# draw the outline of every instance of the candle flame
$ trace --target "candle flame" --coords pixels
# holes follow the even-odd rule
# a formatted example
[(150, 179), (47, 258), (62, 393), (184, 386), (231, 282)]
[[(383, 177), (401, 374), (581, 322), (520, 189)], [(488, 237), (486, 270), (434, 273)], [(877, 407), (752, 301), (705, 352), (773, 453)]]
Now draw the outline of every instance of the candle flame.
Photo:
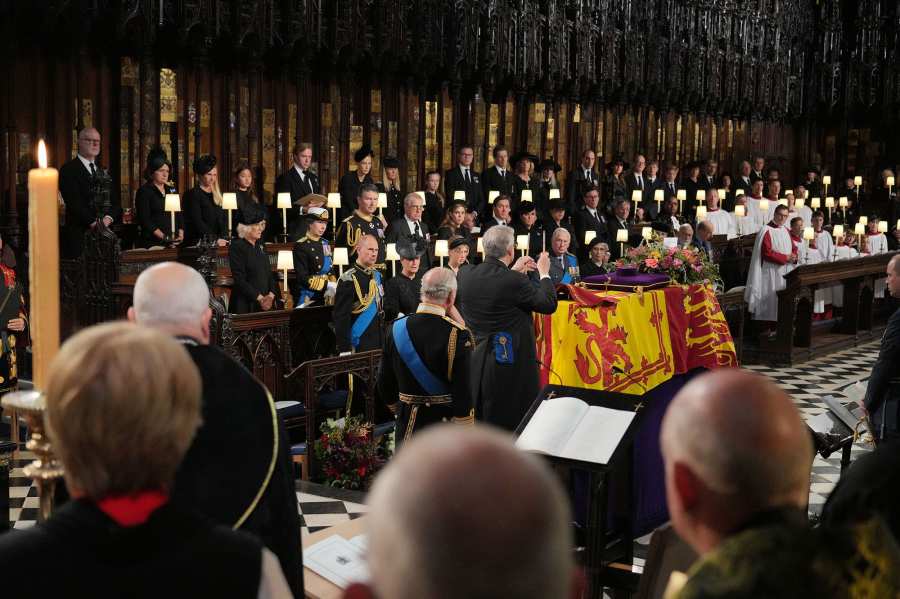
[(41, 139), (38, 145), (38, 162), (39, 168), (46, 169), (48, 164), (47, 156), (47, 152), (45, 142)]

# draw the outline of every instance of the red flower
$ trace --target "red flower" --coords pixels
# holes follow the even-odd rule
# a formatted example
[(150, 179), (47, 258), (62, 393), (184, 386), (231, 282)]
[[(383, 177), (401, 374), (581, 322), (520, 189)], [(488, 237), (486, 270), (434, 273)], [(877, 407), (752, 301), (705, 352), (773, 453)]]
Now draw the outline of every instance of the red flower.
[(360, 477), (364, 477), (366, 474), (366, 467), (364, 466), (362, 466), (357, 469), (357, 473)]

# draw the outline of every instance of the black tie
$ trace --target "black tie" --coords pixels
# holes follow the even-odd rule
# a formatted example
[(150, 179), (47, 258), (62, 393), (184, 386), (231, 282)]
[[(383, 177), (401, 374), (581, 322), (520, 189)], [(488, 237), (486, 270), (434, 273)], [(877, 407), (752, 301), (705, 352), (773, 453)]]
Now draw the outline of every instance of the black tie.
[(420, 227), (418, 222), (417, 220), (414, 224), (414, 235), (417, 237), (421, 237)]
[(674, 183), (670, 183), (669, 186), (671, 192), (674, 196), (675, 192)]
[(638, 186), (639, 189), (643, 189), (643, 183), (642, 178), (638, 176), (636, 179)]
[(469, 170), (467, 169), (465, 169), (465, 174), (464, 178), (466, 185), (470, 185)]
[(89, 164), (92, 178), (96, 176), (96, 168), (94, 163), (92, 162), (90, 163)]

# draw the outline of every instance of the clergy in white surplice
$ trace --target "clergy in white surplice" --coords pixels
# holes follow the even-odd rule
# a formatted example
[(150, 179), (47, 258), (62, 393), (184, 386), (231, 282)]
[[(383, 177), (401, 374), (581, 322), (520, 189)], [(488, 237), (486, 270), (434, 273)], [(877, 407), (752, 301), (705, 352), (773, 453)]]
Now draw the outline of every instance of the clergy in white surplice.
[(750, 196), (745, 196), (746, 216), (749, 222), (749, 227), (753, 230), (747, 232), (757, 232), (769, 221), (768, 214), (769, 201), (763, 197), (763, 181), (754, 181)]
[(796, 255), (797, 259), (795, 263), (787, 265), (787, 272), (789, 272), (797, 267), (808, 263), (808, 250), (803, 238), (803, 231), (805, 226), (805, 222), (801, 217), (795, 216), (789, 220), (789, 233), (792, 244), (792, 253)]
[[(814, 239), (809, 242), (807, 260), (809, 264), (814, 264), (832, 261), (834, 254), (834, 244), (830, 233), (824, 229), (824, 212), (817, 210), (813, 213), (811, 222), (814, 230)], [(826, 306), (832, 304), (832, 285), (819, 285), (814, 294), (813, 313), (821, 315), (826, 312)]]
[[(888, 252), (888, 244), (886, 234), (878, 232), (878, 219), (873, 216), (868, 220), (867, 227), (867, 235), (863, 238), (864, 246), (861, 250), (864, 254), (874, 255)], [(875, 281), (874, 290), (874, 297), (879, 298), (884, 298), (886, 289), (886, 278), (880, 278)]]
[(793, 252), (793, 245), (789, 231), (784, 225), (788, 214), (788, 207), (782, 206), (775, 210), (773, 220), (765, 225), (757, 235), (749, 268), (745, 294), (745, 300), (754, 320), (763, 321), (776, 321), (778, 317), (778, 301), (777, 292), (785, 287), (784, 277), (790, 265), (797, 263), (797, 254)]
[(789, 208), (788, 223), (794, 218), (799, 217), (803, 219), (804, 223), (811, 223), (812, 213), (810, 208), (806, 206), (804, 201), (802, 206), (795, 197), (794, 193), (790, 193), (783, 199), (770, 202), (767, 216), (770, 221), (773, 216), (776, 205), (785, 205)]

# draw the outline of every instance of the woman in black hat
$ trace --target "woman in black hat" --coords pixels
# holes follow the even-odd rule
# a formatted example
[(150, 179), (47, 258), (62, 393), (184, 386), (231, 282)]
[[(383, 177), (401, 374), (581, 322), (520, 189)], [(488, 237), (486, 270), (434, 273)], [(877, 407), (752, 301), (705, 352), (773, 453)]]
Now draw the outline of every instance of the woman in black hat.
[(516, 212), (522, 199), (522, 192), (528, 189), (531, 193), (531, 202), (538, 201), (538, 197), (540, 192), (540, 184), (538, 179), (532, 175), (534, 169), (537, 163), (537, 157), (526, 152), (521, 152), (514, 156), (512, 160), (515, 175), (512, 177), (510, 199), (510, 207), (512, 212)]
[(180, 243), (184, 237), (184, 228), (182, 212), (175, 213), (175, 236), (172, 235), (171, 214), (165, 212), (165, 194), (178, 193), (169, 179), (171, 172), (171, 166), (163, 149), (155, 148), (148, 153), (145, 175), (146, 181), (136, 192), (135, 201), (136, 215), (140, 230), (138, 245), (146, 248), (164, 245), (168, 242)]
[(383, 307), (385, 322), (391, 322), (401, 316), (415, 313), (420, 301), (421, 277), (420, 270), (422, 257), (425, 252), (424, 240), (415, 238), (409, 235), (402, 235), (396, 243), (396, 250), (401, 262), (401, 269), (397, 276), (391, 277), (384, 285)]
[(387, 207), (384, 211), (384, 215), (388, 222), (392, 221), (403, 216), (403, 204), (402, 200), (404, 195), (401, 189), (399, 173), (400, 161), (394, 157), (386, 157), (383, 162), (382, 182), (379, 185), (380, 191), (387, 194)]
[(360, 187), (364, 184), (375, 184), (371, 174), (374, 153), (368, 146), (364, 146), (355, 152), (354, 157), (357, 167), (355, 171), (350, 171), (343, 175), (339, 183), (339, 192), (341, 196), (341, 219), (351, 215), (357, 206), (357, 199)]
[(229, 303), (229, 312), (237, 314), (272, 310), (277, 305), (280, 292), (276, 278), (261, 240), (266, 225), (264, 209), (259, 208), (248, 211), (244, 216), (244, 223), (237, 226), (238, 238), (229, 247), (229, 262), (233, 279), (233, 285)]
[(202, 240), (217, 240), (220, 246), (224, 246), (228, 237), (226, 212), (222, 208), (223, 201), (218, 182), (217, 159), (211, 155), (204, 155), (194, 159), (193, 168), (197, 183), (194, 187), (185, 194), (183, 209), (186, 213), (186, 228), (185, 241), (186, 245), (193, 245)]
[(628, 165), (622, 157), (616, 156), (613, 161), (606, 165), (608, 173), (602, 183), (602, 201), (609, 205), (618, 197), (626, 198), (626, 186), (623, 174)]
[(600, 237), (596, 237), (587, 245), (588, 259), (579, 266), (579, 273), (582, 278), (590, 276), (606, 274), (611, 268), (609, 263), (610, 253), (608, 244)]
[[(540, 177), (539, 180), (540, 190), (539, 197), (535, 199), (539, 212), (542, 214), (546, 212), (550, 198), (550, 189), (561, 190), (557, 178), (557, 173), (563, 168), (554, 160), (550, 158), (542, 161), (539, 166)], [(570, 212), (575, 207), (569, 206)]]

